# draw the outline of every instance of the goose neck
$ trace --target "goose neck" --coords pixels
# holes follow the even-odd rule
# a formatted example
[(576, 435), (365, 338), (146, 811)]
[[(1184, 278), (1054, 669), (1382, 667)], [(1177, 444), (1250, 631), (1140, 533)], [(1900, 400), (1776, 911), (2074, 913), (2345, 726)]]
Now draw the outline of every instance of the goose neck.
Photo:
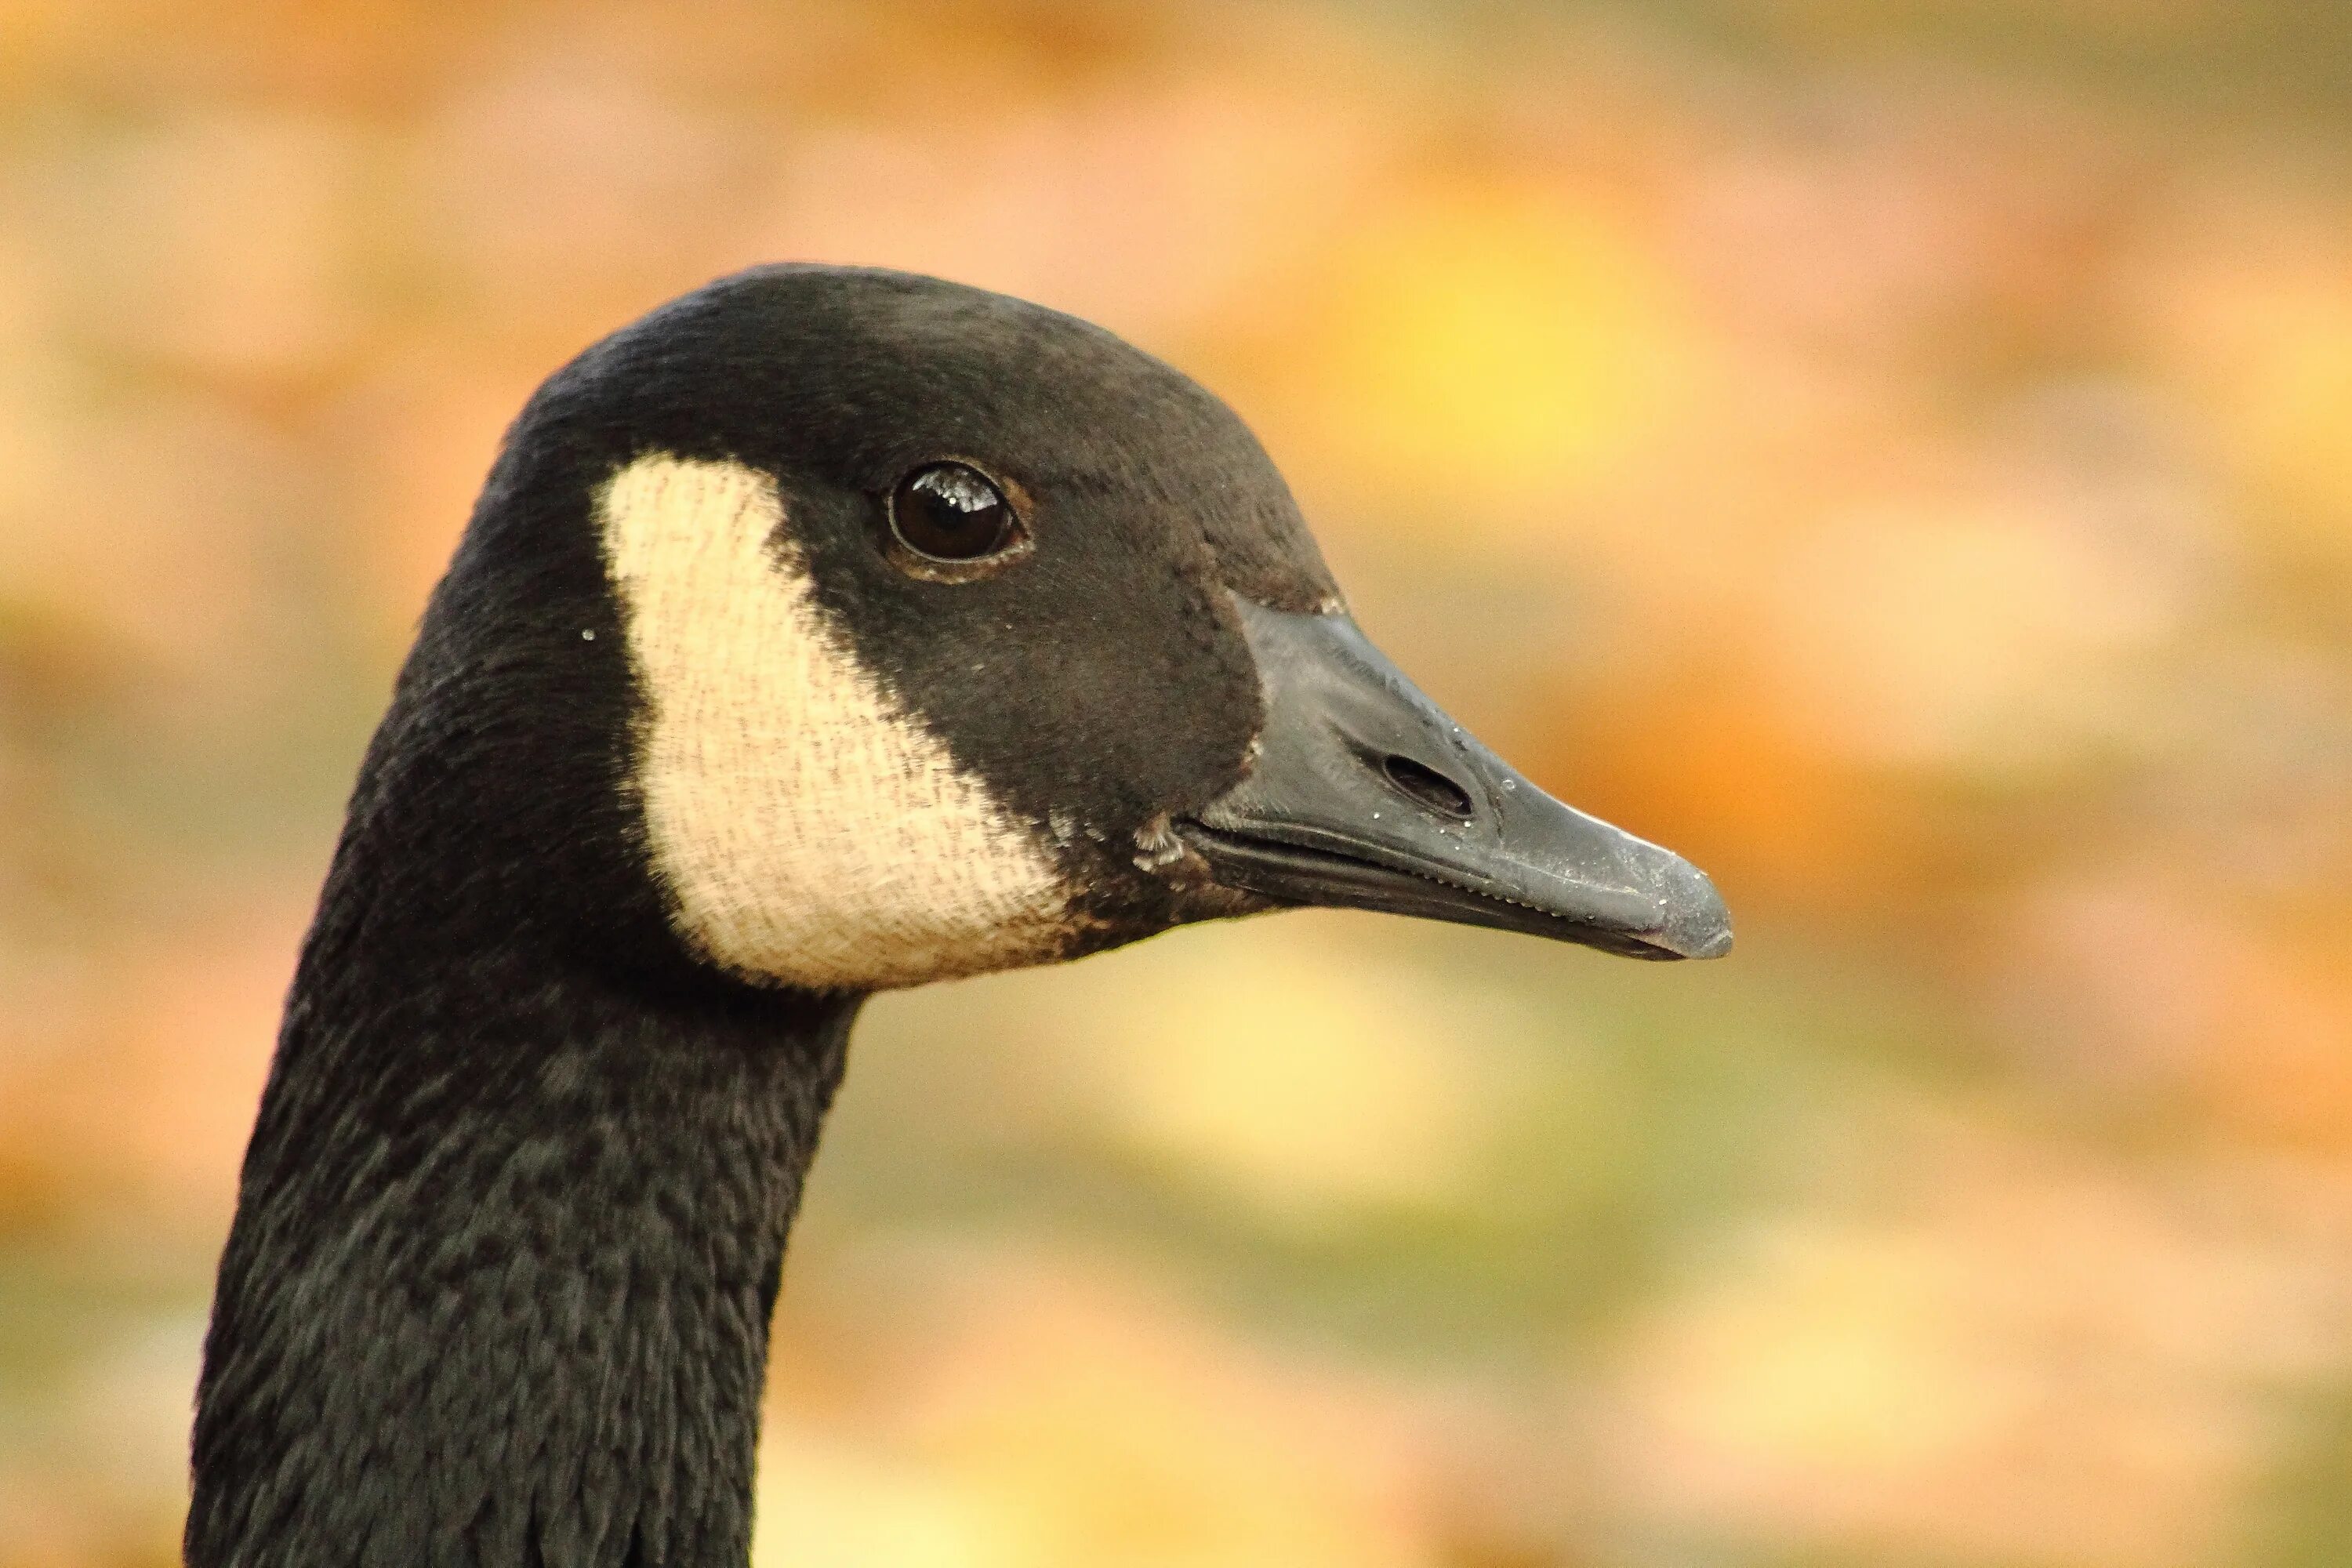
[(856, 999), (632, 984), (563, 963), (519, 941), (402, 973), (397, 941), (368, 943), (386, 963), (338, 950), (331, 913), (313, 934), (288, 1011), (222, 1267), (199, 1397), (186, 1552), (191, 1568), (287, 1564), (668, 1564), (687, 1568), (743, 1564), (768, 1329), (787, 1230), (842, 1064)]

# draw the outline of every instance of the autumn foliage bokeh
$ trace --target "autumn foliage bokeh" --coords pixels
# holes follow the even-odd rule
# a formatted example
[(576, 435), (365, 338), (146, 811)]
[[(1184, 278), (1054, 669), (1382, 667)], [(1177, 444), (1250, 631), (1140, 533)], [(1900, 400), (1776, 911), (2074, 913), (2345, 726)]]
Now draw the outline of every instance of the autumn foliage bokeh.
[(887, 263), (1005, 289), (1101, 321), (1223, 393), (1284, 465), (1365, 626), (1428, 689), (1548, 787), (1708, 867), (1739, 917), (1739, 949), (1715, 966), (1637, 966), (1521, 939), (1330, 914), (1189, 931), (1075, 967), (886, 998), (869, 1010), (788, 1271), (761, 1485), (761, 1568), (2323, 1568), (2352, 1560), (2352, 7), (2284, 0), (1790, 0), (889, 4), (0, 1), (0, 1565), (49, 1568), (174, 1562), (188, 1405), (213, 1260), (282, 993), (359, 750), (506, 422), (540, 377), (601, 332), (719, 272), (774, 258)]

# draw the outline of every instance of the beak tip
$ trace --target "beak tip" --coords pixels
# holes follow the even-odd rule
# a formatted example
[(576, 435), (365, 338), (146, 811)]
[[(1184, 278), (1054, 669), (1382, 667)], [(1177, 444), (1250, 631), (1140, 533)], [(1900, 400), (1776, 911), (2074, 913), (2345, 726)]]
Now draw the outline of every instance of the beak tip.
[(1692, 959), (1706, 960), (1722, 957), (1728, 953), (1734, 945), (1734, 931), (1727, 920), (1689, 941), (1685, 949), (1685, 956)]
[(1734, 932), (1728, 910), (1709, 878), (1685, 862), (1680, 868), (1685, 875), (1685, 884), (1669, 899), (1667, 916), (1659, 932), (1664, 946), (1683, 958), (1700, 960), (1720, 958), (1734, 946)]

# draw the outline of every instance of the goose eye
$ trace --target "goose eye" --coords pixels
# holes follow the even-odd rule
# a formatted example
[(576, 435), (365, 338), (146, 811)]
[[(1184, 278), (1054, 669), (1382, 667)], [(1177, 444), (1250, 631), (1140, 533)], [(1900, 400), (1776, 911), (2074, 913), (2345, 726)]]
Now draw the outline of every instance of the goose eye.
[(889, 517), (895, 542), (921, 561), (901, 564), (917, 566), (923, 563), (971, 563), (1005, 552), (1022, 540), (1019, 520), (1004, 495), (995, 483), (969, 465), (951, 461), (930, 464), (915, 470), (900, 481), (890, 496)]

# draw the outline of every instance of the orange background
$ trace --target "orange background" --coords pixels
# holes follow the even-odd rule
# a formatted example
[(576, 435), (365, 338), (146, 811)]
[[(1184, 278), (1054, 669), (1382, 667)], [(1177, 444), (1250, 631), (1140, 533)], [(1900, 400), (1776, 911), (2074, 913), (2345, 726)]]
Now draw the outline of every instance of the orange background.
[(539, 377), (602, 331), (723, 269), (778, 257), (885, 262), (1010, 290), (1102, 321), (1224, 393), (1285, 465), (1368, 629), (1432, 692), (1549, 787), (1707, 866), (1740, 917), (1739, 950), (1715, 966), (1641, 967), (1516, 938), (1332, 914), (1189, 931), (1078, 966), (886, 998), (868, 1011), (788, 1272), (763, 1467), (759, 1561), (879, 1568), (2165, 1568), (2352, 1563), (2352, 8), (2321, 0), (1633, 0), (1617, 4), (422, 4), (372, 0), (212, 5), (0, 1), (0, 1564), (173, 1562), (188, 1405), (213, 1260), (281, 994), (358, 752), (502, 427)]

